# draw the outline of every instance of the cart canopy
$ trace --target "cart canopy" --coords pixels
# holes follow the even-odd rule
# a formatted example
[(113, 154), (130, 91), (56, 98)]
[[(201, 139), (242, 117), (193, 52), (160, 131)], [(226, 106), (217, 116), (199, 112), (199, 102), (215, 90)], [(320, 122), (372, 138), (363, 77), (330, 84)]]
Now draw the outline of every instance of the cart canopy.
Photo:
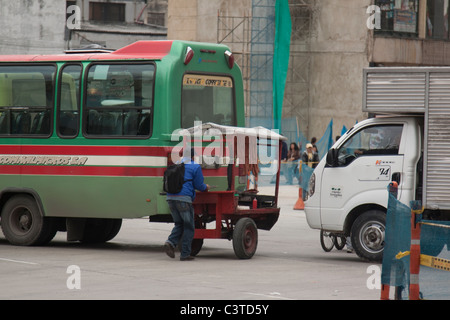
[(271, 140), (287, 141), (287, 138), (281, 135), (274, 130), (271, 130), (261, 126), (254, 127), (252, 128), (221, 125), (210, 122), (207, 122), (187, 129), (191, 134), (204, 133), (210, 129), (215, 129), (219, 130), (222, 134), (229, 135), (233, 135), (237, 136), (239, 135), (251, 137), (261, 138)]

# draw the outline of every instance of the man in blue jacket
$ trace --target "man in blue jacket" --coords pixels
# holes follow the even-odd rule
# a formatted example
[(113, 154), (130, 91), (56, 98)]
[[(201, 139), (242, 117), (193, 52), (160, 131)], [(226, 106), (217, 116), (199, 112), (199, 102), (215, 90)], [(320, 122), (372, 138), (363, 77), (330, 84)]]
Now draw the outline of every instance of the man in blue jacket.
[(191, 150), (191, 158), (183, 158), (182, 160), (185, 164), (184, 184), (181, 191), (176, 194), (167, 193), (167, 200), (175, 225), (164, 246), (167, 254), (171, 259), (175, 257), (174, 249), (181, 238), (180, 259), (182, 261), (189, 261), (195, 259), (191, 255), (191, 246), (194, 235), (195, 228), (194, 219), (194, 211), (192, 203), (195, 198), (195, 190), (206, 191), (210, 188), (208, 185), (204, 183), (204, 178), (200, 165), (193, 160), (195, 153), (193, 147)]

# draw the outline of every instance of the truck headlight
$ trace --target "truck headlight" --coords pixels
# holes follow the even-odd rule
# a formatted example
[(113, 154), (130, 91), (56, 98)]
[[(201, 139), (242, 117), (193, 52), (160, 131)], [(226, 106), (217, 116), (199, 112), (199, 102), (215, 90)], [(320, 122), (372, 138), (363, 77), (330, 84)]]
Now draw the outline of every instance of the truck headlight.
[(316, 177), (314, 173), (313, 172), (310, 178), (308, 187), (309, 197), (313, 196), (315, 192), (315, 189)]

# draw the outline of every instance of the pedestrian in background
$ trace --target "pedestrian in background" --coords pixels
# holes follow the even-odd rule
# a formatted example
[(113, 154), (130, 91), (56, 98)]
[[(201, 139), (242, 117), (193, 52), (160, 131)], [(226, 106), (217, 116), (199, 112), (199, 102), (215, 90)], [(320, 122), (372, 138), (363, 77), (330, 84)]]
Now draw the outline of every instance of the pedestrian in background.
[(316, 145), (317, 141), (317, 138), (316, 137), (312, 137), (311, 140), (311, 144), (313, 148), (313, 151), (317, 153), (318, 153), (318, 150)]
[(299, 181), (300, 182), (298, 174), (298, 160), (299, 160), (301, 156), (300, 154), (300, 150), (296, 142), (291, 142), (287, 156), (287, 163), (285, 172), (285, 176), (288, 184), (292, 184), (293, 182), (293, 177), (296, 176), (296, 177)]
[[(309, 174), (306, 173), (311, 173), (313, 168), (315, 168), (320, 160), (319, 157), (318, 153), (314, 151), (314, 146), (310, 143), (309, 142), (306, 146), (306, 150), (302, 153), (302, 174), (300, 177), (300, 183), (301, 185), (303, 180), (304, 184), (306, 184), (309, 179)], [(303, 188), (303, 192), (302, 197), (303, 195), (303, 199), (305, 202), (307, 195), (307, 189)], [(305, 165), (311, 169), (305, 168), (305, 166), (303, 165)]]
[(311, 168), (315, 168), (320, 160), (319, 157), (318, 153), (314, 151), (314, 147), (313, 144), (309, 143), (306, 145), (306, 149), (302, 154), (302, 163), (307, 165)]

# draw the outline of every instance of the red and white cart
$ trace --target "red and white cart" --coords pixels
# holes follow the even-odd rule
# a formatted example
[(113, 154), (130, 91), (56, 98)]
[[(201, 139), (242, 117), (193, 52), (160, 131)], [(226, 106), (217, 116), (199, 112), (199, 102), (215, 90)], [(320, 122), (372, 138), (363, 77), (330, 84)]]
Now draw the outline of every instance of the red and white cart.
[[(270, 130), (261, 127), (253, 128), (241, 128), (217, 125), (212, 123), (206, 123), (199, 127), (188, 129), (192, 132), (201, 130), (202, 134), (211, 129), (218, 130), (227, 137), (222, 136), (224, 149), (230, 147), (230, 140), (234, 146), (230, 152), (240, 165), (228, 164), (228, 191), (220, 191), (197, 192), (194, 206), (196, 227), (191, 255), (196, 255), (201, 249), (204, 239), (225, 239), (232, 240), (234, 252), (239, 259), (250, 259), (256, 251), (258, 242), (258, 229), (269, 230), (274, 226), (278, 219), (280, 212), (278, 205), (278, 198), (280, 175), (281, 140), (286, 140), (286, 138)], [(277, 167), (274, 195), (262, 195), (258, 192), (256, 183), (254, 189), (239, 191), (235, 189), (236, 177), (252, 173), (256, 178), (258, 174), (258, 162), (248, 163), (254, 155), (258, 154), (257, 147), (265, 144), (271, 149), (277, 148), (277, 158), (274, 162)], [(215, 221), (215, 229), (207, 228), (207, 224)], [(239, 158), (239, 149), (242, 153)], [(241, 149), (245, 147), (245, 153)]]

